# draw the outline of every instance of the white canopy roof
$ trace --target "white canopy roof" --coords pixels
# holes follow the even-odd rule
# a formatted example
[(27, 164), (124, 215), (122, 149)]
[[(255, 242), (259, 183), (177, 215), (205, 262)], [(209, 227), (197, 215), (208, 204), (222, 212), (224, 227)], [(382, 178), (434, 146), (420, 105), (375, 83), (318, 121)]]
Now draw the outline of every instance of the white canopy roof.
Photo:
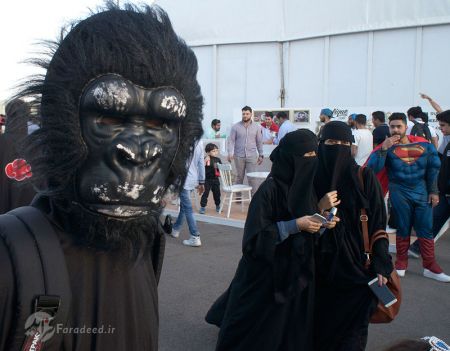
[(168, 12), (176, 30), (190, 45), (195, 46), (217, 44), (280, 41), (285, 41), (337, 34), (394, 28), (411, 27), (435, 24), (450, 23), (450, 0), (346, 0), (342, 1), (328, 0), (218, 0), (211, 1), (205, 0), (178, 1), (168, 0), (158, 0), (155, 2)]

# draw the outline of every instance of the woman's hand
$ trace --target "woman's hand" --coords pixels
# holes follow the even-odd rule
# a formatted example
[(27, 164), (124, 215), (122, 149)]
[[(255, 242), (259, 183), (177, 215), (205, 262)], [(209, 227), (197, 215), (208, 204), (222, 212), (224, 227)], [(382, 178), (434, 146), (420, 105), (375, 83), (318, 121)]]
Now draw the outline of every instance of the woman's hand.
[(321, 227), (321, 223), (316, 220), (311, 216), (302, 216), (304, 217), (297, 218), (296, 221), (297, 226), (300, 231), (306, 231), (310, 233), (315, 233), (319, 231)]
[(388, 280), (387, 278), (380, 274), (377, 274), (378, 280), (378, 284), (381, 288), (381, 286), (386, 284)]
[[(332, 216), (334, 217), (329, 221), (327, 223), (323, 224), (323, 228), (324, 227), (328, 229), (333, 229), (340, 220), (340, 218), (336, 216)], [(323, 216), (327, 218), (329, 214), (330, 213), (326, 211)]]
[(318, 206), (321, 211), (327, 209), (331, 209), (329, 208), (335, 207), (340, 204), (341, 200), (338, 200), (338, 196), (337, 191), (333, 191), (326, 193), (319, 202)]

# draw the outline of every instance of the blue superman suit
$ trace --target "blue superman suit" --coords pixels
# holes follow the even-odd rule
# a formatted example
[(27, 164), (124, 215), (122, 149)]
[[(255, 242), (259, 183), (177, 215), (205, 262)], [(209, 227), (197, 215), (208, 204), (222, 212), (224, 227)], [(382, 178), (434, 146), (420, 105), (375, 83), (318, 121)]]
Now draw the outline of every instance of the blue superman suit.
[(440, 166), (440, 161), (437, 151), (431, 143), (425, 141), (406, 144), (398, 144), (385, 151), (380, 148), (372, 153), (366, 165), (373, 169), (375, 173), (380, 173), (385, 169), (387, 173), (392, 209), (397, 220), (397, 256), (396, 269), (407, 269), (407, 252), (409, 247), (411, 230), (414, 226), (419, 242), (425, 267), (435, 273), (443, 272), (434, 260), (434, 245), (432, 233), (432, 207), (428, 201), (429, 193), (438, 193), (437, 186), (437, 178)]

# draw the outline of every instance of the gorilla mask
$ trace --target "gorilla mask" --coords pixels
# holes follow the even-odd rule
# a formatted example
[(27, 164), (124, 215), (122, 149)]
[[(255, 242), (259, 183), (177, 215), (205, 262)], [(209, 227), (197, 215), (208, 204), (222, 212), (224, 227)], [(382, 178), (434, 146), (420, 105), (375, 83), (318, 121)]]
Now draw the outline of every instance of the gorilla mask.
[(193, 147), (203, 132), (201, 127), (203, 98), (196, 78), (198, 67), (194, 53), (174, 32), (167, 14), (159, 8), (145, 6), (141, 9), (129, 4), (120, 8), (109, 1), (105, 9), (75, 24), (60, 42), (47, 44), (51, 49), (48, 60), (35, 60), (36, 64), (46, 69), (46, 76), (29, 79), (18, 96), (32, 101), (34, 114), (42, 127), (25, 140), (26, 158), (33, 170), (33, 179), (41, 194), (48, 196), (55, 204), (66, 230), (71, 232), (84, 245), (107, 249), (128, 246), (136, 251), (151, 242), (162, 208), (161, 199), (169, 186), (180, 188), (187, 174), (187, 163), (193, 152)]
[(92, 80), (85, 89), (80, 104), (81, 134), (89, 150), (88, 156), (83, 165), (77, 173), (76, 189), (81, 203), (91, 210), (115, 217), (131, 217), (144, 215), (150, 212), (152, 206), (158, 205), (165, 190), (165, 184), (179, 145), (179, 128), (183, 119), (186, 115), (186, 102), (182, 94), (175, 87), (161, 87), (147, 90), (116, 74), (108, 74)]
[(60, 42), (53, 45), (50, 60), (35, 62), (47, 69), (45, 77), (28, 81), (20, 97), (35, 97), (33, 111), (37, 111), (42, 128), (25, 141), (34, 177), (39, 184), (41, 192), (54, 198), (69, 201), (91, 213), (122, 220), (143, 216), (161, 208), (161, 199), (170, 184), (179, 189), (187, 174), (186, 164), (192, 153), (194, 144), (201, 136), (202, 105), (203, 100), (196, 77), (198, 67), (194, 53), (174, 32), (167, 14), (158, 7), (145, 7), (141, 9), (127, 4), (122, 9), (110, 2), (106, 9), (77, 23)]

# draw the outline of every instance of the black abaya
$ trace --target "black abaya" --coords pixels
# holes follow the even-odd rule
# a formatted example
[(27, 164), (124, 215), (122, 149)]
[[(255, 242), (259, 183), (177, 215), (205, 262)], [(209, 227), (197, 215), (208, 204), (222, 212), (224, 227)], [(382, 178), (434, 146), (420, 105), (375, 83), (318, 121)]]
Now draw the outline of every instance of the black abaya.
[(207, 322), (220, 326), (220, 331), (216, 351), (249, 351), (253, 350), (264, 351), (312, 350), (312, 327), (314, 288), (313, 274), (314, 266), (313, 254), (314, 248), (314, 235), (309, 233), (301, 233), (292, 235), (278, 246), (277, 241), (279, 237), (276, 219), (281, 220), (282, 215), (274, 205), (280, 195), (278, 187), (273, 179), (269, 178), (259, 188), (249, 209), (247, 224), (253, 227), (259, 219), (262, 224), (258, 234), (243, 247), (244, 253), (230, 287), (212, 306), (206, 317)]
[(273, 163), (271, 174), (259, 188), (250, 204), (244, 231), (243, 244), (243, 255), (229, 289), (214, 303), (206, 317), (207, 322), (218, 325), (220, 329), (216, 350), (221, 351), (277, 351), (311, 350), (313, 331), (314, 271), (314, 234), (303, 232), (292, 233), (282, 242), (277, 222), (284, 222), (315, 213), (317, 209), (317, 203), (312, 183), (317, 163), (316, 157), (304, 157), (305, 153), (317, 150), (317, 142), (313, 133), (307, 130), (299, 130), (287, 134), (270, 156)]
[(377, 304), (377, 299), (366, 284), (378, 274), (388, 277), (393, 269), (391, 259), (388, 253), (388, 240), (379, 240), (374, 244), (370, 267), (367, 269), (365, 265), (366, 261), (360, 217), (360, 209), (365, 207), (368, 217), (369, 237), (379, 230), (384, 230), (386, 226), (386, 210), (380, 185), (371, 168), (363, 171), (364, 191), (359, 187), (358, 168), (350, 153), (350, 146), (340, 145), (325, 145), (323, 140), (332, 139), (350, 142), (351, 134), (350, 128), (341, 122), (329, 122), (323, 132), (323, 139), (319, 147), (319, 166), (315, 182), (318, 198), (335, 189), (341, 202), (338, 207), (339, 222), (334, 229), (326, 230), (320, 239), (316, 257), (316, 297), (314, 338), (316, 351), (362, 351), (366, 347), (369, 319)]

